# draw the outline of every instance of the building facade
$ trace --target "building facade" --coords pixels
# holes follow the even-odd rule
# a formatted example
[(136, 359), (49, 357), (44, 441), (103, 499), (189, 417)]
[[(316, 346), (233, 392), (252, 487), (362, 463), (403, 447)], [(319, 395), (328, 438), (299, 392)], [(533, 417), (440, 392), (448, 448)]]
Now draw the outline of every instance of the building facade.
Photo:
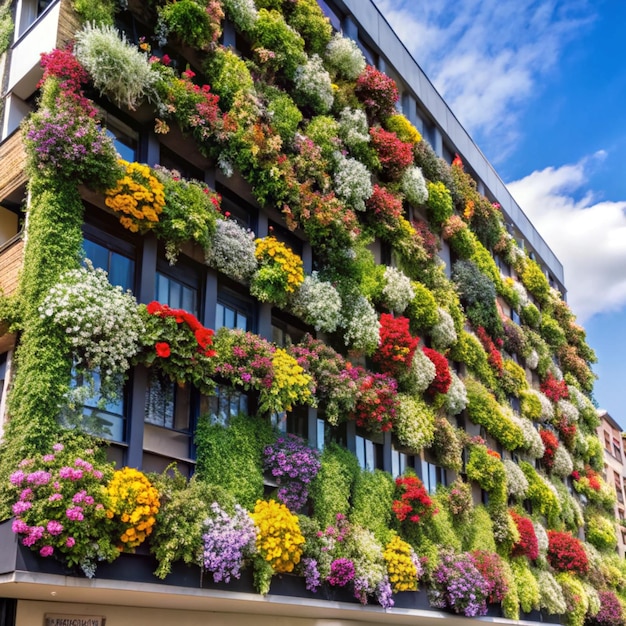
[[(615, 503), (609, 475), (602, 479), (602, 427), (591, 400), (594, 355), (566, 303), (563, 267), (372, 2), (363, 0), (95, 2), (17, 0), (0, 5), (0, 33), (13, 31), (0, 57), (3, 100), (0, 151), (0, 470), (1, 488), (0, 607), (6, 625), (40, 623), (190, 623), (239, 623), (248, 617), (290, 623), (403, 623), (486, 614), (488, 604), (495, 620), (532, 619), (581, 625), (624, 592), (613, 510), (623, 519), (622, 482)], [(33, 514), (56, 515), (37, 499), (53, 479), (56, 461), (69, 453), (81, 432), (103, 451), (97, 478), (108, 491), (102, 546), (86, 540), (80, 558), (68, 529), (88, 510), (85, 493), (48, 526)], [(244, 556), (242, 578), (225, 585), (211, 568), (206, 527), (192, 524), (199, 514), (216, 520), (207, 492), (233, 525), (235, 502), (254, 513), (257, 554)], [(126, 475), (147, 488), (148, 512), (114, 509), (123, 498), (114, 485)], [(280, 518), (300, 538), (273, 558), (262, 534)], [(183, 518), (202, 555), (175, 538)], [(454, 581), (470, 575), (476, 580), (467, 596), (454, 596)], [(431, 590), (427, 600), (415, 590), (419, 578)], [(66, 497), (57, 487), (45, 496), (53, 503)], [(283, 459), (298, 449), (289, 472)]]

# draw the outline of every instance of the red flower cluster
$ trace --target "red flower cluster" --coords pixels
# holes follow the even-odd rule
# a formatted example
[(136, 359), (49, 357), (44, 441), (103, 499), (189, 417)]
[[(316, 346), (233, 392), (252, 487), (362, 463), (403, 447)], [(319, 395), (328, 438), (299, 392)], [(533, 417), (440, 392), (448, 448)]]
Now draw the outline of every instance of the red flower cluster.
[[(182, 309), (172, 309), (167, 305), (154, 301), (147, 305), (147, 310), (149, 314), (164, 318), (169, 317), (173, 317), (178, 324), (185, 323), (190, 328), (194, 335), (198, 344), (198, 351), (207, 357), (211, 357), (216, 356), (215, 351), (211, 349), (214, 331), (203, 326), (194, 315)], [(158, 356), (166, 359), (171, 353), (169, 344), (165, 342), (159, 342), (154, 346)]]
[(396, 377), (411, 367), (414, 354), (419, 343), (419, 339), (411, 335), (409, 329), (409, 320), (403, 316), (395, 318), (390, 314), (383, 313), (380, 318), (380, 337), (379, 346), (372, 359), (380, 368), (384, 372)]
[(537, 559), (539, 555), (538, 541), (536, 535), (533, 523), (530, 519), (520, 515), (514, 511), (509, 512), (516, 525), (521, 539), (512, 547), (511, 554), (512, 557), (525, 556), (531, 560)]
[(473, 550), (471, 554), (474, 564), (487, 583), (487, 601), (490, 603), (501, 603), (508, 591), (508, 586), (505, 576), (501, 557), (496, 553), (485, 550)]
[(371, 143), (377, 154), (384, 176), (390, 180), (398, 180), (406, 169), (413, 161), (413, 144), (402, 142), (395, 133), (387, 131), (379, 127), (372, 127), (369, 132), (371, 139)]
[[(587, 479), (589, 487), (598, 493), (602, 487), (600, 480), (599, 474), (589, 466), (585, 466), (585, 476)], [(578, 481), (581, 479), (580, 472), (574, 471), (571, 475), (574, 481)]]
[(359, 76), (356, 81), (355, 94), (365, 106), (367, 111), (372, 117), (385, 118), (391, 115), (395, 112), (395, 105), (399, 98), (399, 93), (395, 81), (382, 72), (369, 64)]
[(567, 448), (571, 450), (574, 446), (577, 429), (576, 423), (570, 423), (566, 417), (562, 416), (556, 425), (556, 427), (561, 437)]
[(373, 431), (389, 431), (393, 426), (398, 408), (397, 391), (397, 383), (394, 378), (386, 374), (373, 374), (359, 367), (358, 369), (359, 376), (356, 382), (358, 387), (355, 407), (350, 417), (355, 420), (357, 425)]
[(588, 570), (588, 557), (580, 541), (568, 532), (564, 532), (549, 530), (548, 533), (549, 545), (547, 555), (548, 561), (555, 570), (561, 572), (573, 572), (582, 575), (586, 574)]
[(552, 373), (548, 373), (545, 380), (541, 383), (540, 388), (541, 392), (551, 400), (556, 403), (561, 399), (566, 399), (569, 395), (569, 393), (566, 382), (563, 380), (559, 381), (555, 379)]
[(424, 250), (430, 259), (433, 259), (438, 253), (440, 246), (439, 238), (434, 234), (425, 220), (418, 220), (410, 222), (421, 239)]
[(559, 444), (558, 438), (556, 436), (552, 431), (543, 429), (539, 433), (545, 448), (544, 457), (543, 455), (542, 461), (547, 470), (549, 471), (553, 468), (555, 454)]
[(484, 348), (488, 354), (488, 361), (491, 367), (496, 371), (498, 375), (501, 375), (503, 371), (503, 361), (502, 356), (498, 348), (487, 332), (481, 325), (476, 328), (476, 334)]
[(437, 351), (427, 347), (423, 347), (422, 349), (425, 355), (434, 363), (436, 370), (436, 374), (434, 379), (426, 391), (427, 394), (433, 395), (436, 393), (446, 394), (450, 387), (452, 380), (448, 364), (447, 358)]
[(391, 192), (385, 187), (375, 184), (373, 187), (373, 192), (370, 198), (365, 202), (368, 215), (372, 218), (371, 222), (377, 234), (381, 235), (386, 234), (390, 234), (397, 228), (398, 222), (403, 213), (403, 207), (401, 198)]
[(426, 516), (430, 516), (438, 513), (437, 509), (433, 509), (433, 503), (421, 480), (414, 475), (396, 477), (396, 492), (400, 494), (400, 498), (393, 501), (392, 508), (393, 512), (401, 523), (407, 520), (415, 524)]

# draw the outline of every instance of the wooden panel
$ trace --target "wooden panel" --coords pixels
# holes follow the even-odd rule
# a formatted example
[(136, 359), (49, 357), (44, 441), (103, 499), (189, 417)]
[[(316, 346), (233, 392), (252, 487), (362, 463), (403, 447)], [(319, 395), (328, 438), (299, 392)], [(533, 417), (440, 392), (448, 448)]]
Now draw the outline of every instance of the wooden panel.
[(0, 169), (0, 204), (4, 201), (13, 193), (26, 183), (27, 179), (26, 174), (26, 154), (22, 140), (21, 132), (18, 130), (3, 142), (0, 146), (0, 162), (2, 166)]
[(17, 290), (19, 275), (22, 266), (23, 252), (23, 241), (20, 236), (0, 249), (0, 290), (7, 296), (12, 295)]
[(75, 33), (80, 29), (80, 22), (78, 16), (72, 7), (71, 0), (62, 0), (57, 37), (57, 47), (62, 48), (69, 42), (74, 39)]

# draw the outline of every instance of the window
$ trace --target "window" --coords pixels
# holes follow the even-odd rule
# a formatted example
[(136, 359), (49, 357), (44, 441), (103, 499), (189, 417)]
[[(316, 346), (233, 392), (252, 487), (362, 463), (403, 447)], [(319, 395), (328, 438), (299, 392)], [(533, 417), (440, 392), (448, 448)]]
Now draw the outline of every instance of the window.
[(207, 410), (202, 412), (208, 412), (213, 423), (217, 423), (225, 426), (228, 422), (229, 418), (241, 414), (248, 414), (248, 396), (245, 392), (239, 391), (227, 386), (221, 385), (217, 385), (214, 394), (206, 400)]
[(4, 404), (5, 383), (7, 376), (8, 362), (8, 353), (4, 352), (6, 353), (0, 354), (0, 425), (3, 420), (3, 415), (2, 408)]
[(168, 305), (173, 308), (183, 309), (198, 316), (198, 289), (186, 284), (181, 281), (157, 271), (156, 276), (155, 299), (160, 302)]
[[(361, 435), (357, 434), (355, 439), (356, 443), (356, 455), (361, 468), (371, 471), (383, 468), (383, 448), (382, 441), (376, 442)], [(374, 436), (370, 434), (369, 436)]]
[(392, 447), (391, 454), (391, 472), (393, 477), (395, 478), (405, 473), (406, 469), (410, 467), (414, 467), (415, 460), (414, 456), (399, 451)]
[(613, 456), (621, 461), (622, 457), (621, 448), (619, 440), (614, 438), (613, 441)]
[(237, 221), (239, 225), (255, 232), (257, 231), (257, 211), (254, 207), (235, 195), (229, 190), (220, 185), (216, 185), (216, 191), (221, 194), (222, 198), (221, 206), (223, 214), (229, 213), (229, 218)]
[(135, 270), (135, 263), (133, 259), (120, 253), (110, 249), (90, 239), (85, 238), (83, 243), (83, 247), (86, 258), (90, 260), (95, 267), (105, 270), (108, 274), (109, 282), (114, 285), (118, 285), (124, 289), (128, 289), (132, 290), (134, 286)]
[(106, 111), (100, 109), (103, 120), (103, 126), (105, 127), (107, 135), (111, 138), (119, 155), (125, 160), (129, 162), (137, 161), (139, 144), (139, 136), (138, 132), (117, 118)]
[(435, 492), (438, 484), (445, 486), (447, 485), (446, 472), (443, 468), (435, 465), (424, 460), (422, 460), (422, 480), (427, 490), (431, 494)]
[(254, 327), (254, 314), (255, 308), (252, 300), (226, 287), (220, 287), (218, 291), (218, 295), (216, 308), (215, 331), (222, 327), (233, 329), (237, 328), (246, 331), (253, 331)]

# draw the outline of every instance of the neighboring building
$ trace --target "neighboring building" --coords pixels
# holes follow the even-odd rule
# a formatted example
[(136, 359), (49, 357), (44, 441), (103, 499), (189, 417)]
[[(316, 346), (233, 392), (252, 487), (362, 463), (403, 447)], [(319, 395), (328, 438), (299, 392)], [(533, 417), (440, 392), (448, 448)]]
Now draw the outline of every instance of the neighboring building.
[(616, 496), (615, 512), (618, 524), (618, 550), (621, 557), (626, 555), (626, 507), (624, 483), (626, 479), (623, 432), (620, 426), (606, 410), (598, 410), (601, 423), (598, 429), (598, 436), (604, 445), (605, 479), (608, 485), (614, 488)]
[[(259, 460), (267, 430), (229, 444), (209, 439), (242, 414), (257, 415), (276, 432), (296, 435), (324, 453), (327, 481), (298, 509), (310, 515), (304, 533), (322, 562), (328, 552), (350, 561), (370, 603), (363, 606), (345, 589), (327, 583), (317, 595), (303, 588), (301, 564), (291, 577), (277, 565), (269, 595), (252, 594), (248, 579), (213, 585), (210, 573), (178, 561), (165, 581), (152, 575), (157, 563), (145, 547), (98, 566), (94, 579), (27, 549), (18, 539), (49, 552), (37, 532), (54, 543), (62, 531), (0, 523), (0, 622), (4, 626), (47, 624), (228, 624), (399, 624), (461, 621), (452, 611), (473, 613), (460, 599), (444, 613), (412, 594), (396, 596), (396, 608), (382, 608), (389, 580), (383, 572), (383, 544), (396, 532), (414, 545), (402, 568), (414, 572), (445, 553), (483, 549), (509, 587), (505, 617), (554, 622), (593, 592), (570, 573), (560, 573), (558, 558), (535, 561), (529, 536), (536, 536), (545, 551), (546, 530), (568, 530), (584, 577), (587, 559), (577, 538), (587, 532), (603, 559), (592, 559), (593, 584), (606, 579), (606, 591), (623, 595), (618, 576), (605, 576), (603, 567), (620, 568), (609, 533), (594, 532), (613, 523), (596, 435), (598, 417), (591, 402), (593, 354), (565, 301), (564, 268), (506, 189), (505, 185), (370, 0), (256, 0), (208, 0), (91, 2), (0, 0), (0, 72), (3, 100), (0, 121), (0, 292), (0, 318), (0, 520), (10, 517), (16, 467), (24, 456), (42, 453), (74, 428), (107, 440), (106, 458), (118, 466), (159, 473), (174, 465), (184, 477), (200, 476), (241, 497), (276, 497), (274, 477), (263, 476)], [(109, 282), (131, 292), (144, 307), (129, 307), (120, 294), (102, 296), (93, 285), (52, 293), (82, 256), (108, 272)], [(335, 529), (324, 534), (330, 502), (350, 518), (351, 547), (339, 553)], [(105, 45), (92, 48), (96, 31), (81, 24), (108, 15), (127, 38), (127, 48), (104, 28)], [(68, 51), (48, 58), (45, 78), (39, 55), (65, 49), (79, 34), (77, 55), (91, 75), (81, 89), (81, 71)], [(407, 477), (411, 514), (402, 508), (401, 487), (391, 483), (408, 472), (422, 479), (416, 488)], [(13, 514), (27, 515), (34, 496), (27, 488)], [(13, 41), (4, 51), (1, 36), (10, 17), (15, 27)], [(127, 348), (123, 385), (105, 375), (119, 366)], [(80, 296), (87, 298), (68, 318), (55, 314)], [(218, 330), (214, 357), (206, 328)], [(491, 621), (507, 623), (498, 602)], [(621, 481), (616, 512), (625, 517)], [(570, 626), (583, 626), (580, 611), (572, 613)], [(436, 505), (442, 509), (439, 523), (429, 522)], [(120, 170), (110, 144), (127, 163)], [(98, 134), (97, 116), (112, 144)], [(102, 310), (118, 321), (108, 329)], [(125, 532), (116, 543), (132, 545)], [(451, 486), (451, 498), (435, 492)]]

